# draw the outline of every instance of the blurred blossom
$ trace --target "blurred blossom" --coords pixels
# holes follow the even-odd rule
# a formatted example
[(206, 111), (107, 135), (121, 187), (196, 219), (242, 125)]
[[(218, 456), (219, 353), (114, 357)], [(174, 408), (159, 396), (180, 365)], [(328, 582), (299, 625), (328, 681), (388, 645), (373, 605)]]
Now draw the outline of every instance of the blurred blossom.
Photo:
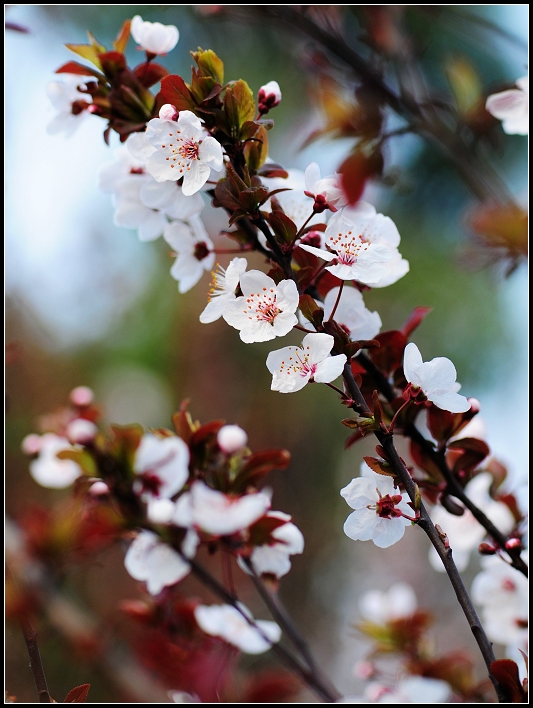
[(412, 588), (407, 583), (399, 582), (391, 586), (388, 591), (371, 590), (360, 597), (359, 604), (361, 614), (363, 618), (377, 624), (385, 624), (390, 621), (413, 615), (417, 608), (416, 596)]
[[(201, 629), (208, 634), (222, 638), (245, 653), (254, 654), (262, 653), (268, 650), (272, 644), (277, 643), (281, 637), (281, 630), (278, 625), (271, 621), (255, 620), (258, 629), (250, 625), (245, 618), (235, 607), (228, 605), (198, 605), (194, 612), (196, 620)], [(252, 619), (252, 615), (246, 607), (239, 603), (241, 609), (245, 615)]]
[(51, 433), (46, 433), (41, 436), (38, 457), (30, 463), (30, 471), (31, 475), (37, 483), (44, 487), (59, 489), (65, 488), (69, 486), (82, 474), (82, 470), (73, 460), (67, 459), (59, 459), (56, 454), (64, 450), (73, 450), (68, 440)]
[(217, 435), (217, 442), (222, 451), (228, 454), (231, 454), (240, 450), (247, 444), (248, 437), (245, 431), (237, 425), (224, 425), (219, 431)]
[(505, 133), (512, 134), (527, 135), (529, 126), (528, 93), (528, 75), (516, 80), (517, 89), (512, 89), (488, 96), (486, 103), (486, 110), (498, 119), (502, 121), (502, 127)]
[(158, 22), (153, 23), (147, 21), (143, 21), (141, 16), (136, 15), (132, 18), (131, 25), (131, 33), (135, 41), (146, 51), (153, 54), (165, 54), (172, 50), (176, 45), (179, 39), (179, 31), (175, 25), (164, 25)]
[(66, 138), (72, 136), (88, 114), (85, 109), (89, 106), (87, 102), (88, 95), (79, 92), (78, 87), (91, 78), (68, 74), (64, 74), (64, 80), (50, 82), (47, 87), (47, 94), (53, 106), (59, 113), (47, 124), (47, 132), (51, 134), (64, 133)]

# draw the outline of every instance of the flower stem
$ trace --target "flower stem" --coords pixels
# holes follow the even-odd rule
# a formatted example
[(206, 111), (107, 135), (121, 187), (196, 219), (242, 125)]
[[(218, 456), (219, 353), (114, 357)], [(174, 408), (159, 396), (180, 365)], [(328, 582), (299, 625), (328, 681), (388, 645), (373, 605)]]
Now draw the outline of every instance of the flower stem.
[(331, 313), (327, 321), (330, 322), (333, 320), (336, 311), (339, 304), (340, 300), (343, 290), (344, 284), (344, 280), (341, 280), (341, 283), (339, 287), (339, 291), (334, 305)]

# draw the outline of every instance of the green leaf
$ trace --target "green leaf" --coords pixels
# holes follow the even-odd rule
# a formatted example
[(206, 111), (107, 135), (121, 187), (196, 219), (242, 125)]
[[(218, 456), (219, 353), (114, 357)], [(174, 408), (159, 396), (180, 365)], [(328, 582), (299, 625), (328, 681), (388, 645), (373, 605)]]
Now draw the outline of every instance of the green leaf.
[(246, 121), (254, 120), (255, 112), (255, 103), (253, 94), (247, 83), (242, 80), (238, 80), (227, 88), (224, 97), (224, 107), (226, 115), (226, 120), (227, 132), (233, 139), (237, 139), (240, 133), (241, 128)]
[(130, 33), (131, 20), (127, 19), (123, 24), (118, 34), (116, 39), (113, 44), (114, 49), (118, 52), (124, 53), (126, 47), (129, 39)]
[(203, 50), (199, 47), (197, 52), (190, 52), (198, 67), (201, 76), (210, 77), (214, 79), (218, 84), (223, 84), (224, 78), (224, 65), (222, 61), (213, 50)]
[(94, 64), (98, 69), (103, 69), (99, 58), (100, 53), (96, 50), (94, 46), (90, 45), (65, 44), (66, 47), (71, 51)]
[[(261, 125), (254, 135), (245, 145), (244, 150), (244, 154), (247, 166), (251, 172), (257, 172), (265, 162), (268, 156), (268, 137), (266, 129)], [(244, 124), (240, 134), (241, 140), (247, 138), (243, 138), (243, 131), (247, 134), (248, 130), (244, 130), (247, 125), (251, 122), (247, 121)]]

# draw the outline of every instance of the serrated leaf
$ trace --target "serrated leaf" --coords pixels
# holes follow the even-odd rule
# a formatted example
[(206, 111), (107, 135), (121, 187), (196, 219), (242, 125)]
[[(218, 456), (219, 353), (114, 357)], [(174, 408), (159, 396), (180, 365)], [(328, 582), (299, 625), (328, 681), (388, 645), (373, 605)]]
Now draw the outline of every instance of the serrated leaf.
[(161, 90), (159, 95), (162, 97), (162, 102), (171, 104), (175, 106), (178, 112), (182, 110), (190, 110), (194, 112), (196, 108), (196, 103), (193, 98), (189, 89), (183, 79), (178, 75), (170, 75), (163, 78), (161, 82)]
[(211, 77), (219, 84), (223, 84), (224, 80), (224, 65), (222, 61), (213, 50), (202, 50), (200, 47), (197, 52), (190, 52), (193, 58), (197, 64), (201, 75)]
[(99, 58), (99, 54), (94, 46), (81, 44), (80, 45), (74, 44), (65, 44), (66, 47), (71, 51), (94, 64), (98, 69), (103, 69)]
[(144, 88), (149, 88), (159, 82), (168, 75), (168, 71), (162, 66), (151, 61), (149, 64), (145, 63), (139, 65), (133, 69), (133, 74)]
[(90, 684), (83, 684), (70, 690), (65, 699), (63, 703), (76, 702), (83, 703), (86, 701), (88, 693), (90, 688)]
[(89, 31), (87, 33), (89, 40), (90, 43), (99, 54), (104, 53), (107, 51), (106, 47), (95, 38), (93, 34)]
[(389, 477), (396, 478), (396, 474), (390, 470), (392, 470), (390, 465), (386, 461), (382, 460), (368, 456), (364, 456), (363, 458), (366, 463), (375, 473)]
[(244, 123), (253, 119), (255, 115), (255, 103), (252, 91), (244, 80), (239, 80), (227, 87), (224, 97), (224, 104), (227, 132), (233, 139), (237, 138)]

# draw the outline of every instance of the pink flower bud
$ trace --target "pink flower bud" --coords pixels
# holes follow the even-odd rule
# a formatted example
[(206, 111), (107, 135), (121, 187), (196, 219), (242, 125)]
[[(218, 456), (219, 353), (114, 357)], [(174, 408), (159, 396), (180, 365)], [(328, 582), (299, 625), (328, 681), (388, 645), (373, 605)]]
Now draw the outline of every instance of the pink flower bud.
[(217, 436), (217, 442), (222, 451), (228, 454), (231, 454), (243, 448), (246, 444), (248, 439), (245, 431), (237, 425), (226, 425), (221, 428)]
[(66, 429), (66, 435), (68, 440), (73, 444), (86, 444), (92, 441), (98, 431), (97, 426), (89, 420), (78, 418), (69, 423)]
[(271, 109), (277, 106), (281, 101), (282, 96), (279, 85), (276, 81), (270, 81), (259, 89), (258, 96), (258, 109), (261, 114), (266, 114)]
[(100, 496), (105, 495), (109, 493), (109, 488), (107, 484), (101, 480), (98, 480), (93, 483), (89, 489), (90, 493), (96, 496)]
[(470, 412), (473, 413), (478, 413), (481, 409), (481, 404), (479, 400), (473, 397), (466, 398), (470, 404)]
[(509, 550), (516, 549), (522, 549), (522, 544), (519, 538), (511, 538), (507, 540), (505, 544), (505, 548)]
[(174, 121), (178, 118), (179, 113), (174, 105), (170, 104), (164, 104), (161, 108), (159, 112), (159, 119), (164, 120)]
[(496, 552), (496, 548), (491, 545), (487, 543), (484, 542), (480, 544), (478, 548), (478, 552), (482, 555), (494, 555)]
[(24, 454), (29, 455), (36, 455), (40, 452), (41, 446), (41, 437), (37, 434), (30, 434), (25, 436), (21, 443), (21, 449)]
[(78, 386), (71, 391), (70, 396), (70, 400), (73, 405), (83, 407), (90, 405), (94, 399), (94, 395), (93, 391), (89, 388), (85, 386)]
[(370, 679), (376, 675), (376, 668), (371, 662), (362, 660), (356, 663), (353, 669), (353, 674), (357, 677), (366, 680)]

